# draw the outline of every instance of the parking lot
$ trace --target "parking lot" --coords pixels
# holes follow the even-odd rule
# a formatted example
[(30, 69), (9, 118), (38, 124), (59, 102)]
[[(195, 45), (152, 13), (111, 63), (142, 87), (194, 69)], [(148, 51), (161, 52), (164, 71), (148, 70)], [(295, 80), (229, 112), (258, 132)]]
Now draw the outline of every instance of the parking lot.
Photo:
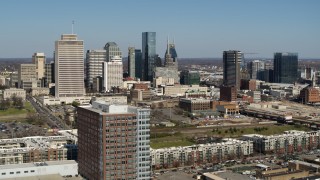
[(1, 123), (0, 126), (0, 137), (1, 139), (12, 138), (16, 138), (28, 136), (34, 136), (41, 135), (39, 136), (47, 135), (47, 128), (43, 126), (31, 125), (32, 124), (22, 123), (17, 123), (14, 122), (10, 123)]
[(166, 172), (162, 174), (158, 173), (158, 175), (157, 173), (154, 179), (161, 180), (193, 180), (195, 179), (191, 177), (193, 176), (192, 174), (188, 174), (182, 171), (172, 172), (174, 171), (169, 171), (167, 172)]

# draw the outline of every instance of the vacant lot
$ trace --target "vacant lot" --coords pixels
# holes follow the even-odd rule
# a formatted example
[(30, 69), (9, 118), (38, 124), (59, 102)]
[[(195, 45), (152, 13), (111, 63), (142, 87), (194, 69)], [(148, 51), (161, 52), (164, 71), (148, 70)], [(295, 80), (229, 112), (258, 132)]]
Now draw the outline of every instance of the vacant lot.
[(25, 107), (22, 109), (10, 108), (6, 110), (0, 110), (0, 122), (21, 121), (20, 122), (25, 120), (26, 117), (28, 112), (35, 112), (35, 111), (32, 106), (29, 102), (25, 102)]
[(185, 146), (192, 145), (196, 143), (192, 141), (194, 137), (209, 137), (236, 138), (240, 137), (245, 134), (260, 134), (265, 135), (282, 134), (284, 131), (293, 130), (309, 131), (310, 129), (306, 127), (297, 125), (272, 125), (268, 126), (255, 127), (227, 128), (192, 128), (188, 127), (184, 128), (158, 128), (160, 129), (152, 128), (151, 131), (151, 147), (154, 149), (170, 147)]

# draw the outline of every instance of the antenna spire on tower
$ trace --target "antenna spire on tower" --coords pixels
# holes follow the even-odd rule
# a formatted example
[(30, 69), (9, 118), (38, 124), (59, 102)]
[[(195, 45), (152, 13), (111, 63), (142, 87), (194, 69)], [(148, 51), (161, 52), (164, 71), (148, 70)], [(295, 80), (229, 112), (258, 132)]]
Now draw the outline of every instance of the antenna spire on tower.
[(170, 54), (169, 39), (169, 36), (167, 36), (167, 54)]
[(74, 19), (72, 22), (72, 34), (74, 34)]

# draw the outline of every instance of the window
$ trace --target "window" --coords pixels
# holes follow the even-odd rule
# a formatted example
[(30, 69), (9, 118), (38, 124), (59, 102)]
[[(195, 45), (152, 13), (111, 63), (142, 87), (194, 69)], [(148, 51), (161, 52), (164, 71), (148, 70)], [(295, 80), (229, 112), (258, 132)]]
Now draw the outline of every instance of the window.
[(2, 175), (6, 175), (6, 173), (2, 173)]
[(17, 171), (16, 174), (20, 174), (20, 171)]
[(28, 171), (24, 171), (24, 173), (28, 173)]
[(10, 174), (14, 174), (14, 172), (10, 172)]
[(32, 173), (36, 171), (34, 170), (29, 171)]

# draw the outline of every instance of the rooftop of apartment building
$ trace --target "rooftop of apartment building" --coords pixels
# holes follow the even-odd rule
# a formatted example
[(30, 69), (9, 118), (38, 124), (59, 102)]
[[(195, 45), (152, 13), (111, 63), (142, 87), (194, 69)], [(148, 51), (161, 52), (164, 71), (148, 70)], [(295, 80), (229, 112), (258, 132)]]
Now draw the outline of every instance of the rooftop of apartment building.
[(320, 131), (313, 131), (309, 132), (294, 130), (290, 130), (288, 131), (284, 131), (284, 133), (283, 134), (273, 135), (265, 136), (267, 135), (253, 134), (248, 134), (241, 136), (243, 137), (259, 139), (264, 138), (264, 139), (273, 138), (280, 138), (287, 137), (285, 138), (292, 137), (293, 137), (305, 135), (313, 133), (320, 133)]
[(10, 169), (25, 168), (31, 167), (48, 166), (65, 165), (72, 164), (76, 164), (78, 163), (74, 160), (63, 160), (61, 161), (53, 161), (37, 162), (30, 163), (16, 164), (4, 165), (0, 165), (0, 169), (2, 170), (6, 169)]
[[(75, 138), (69, 135), (70, 136), (36, 136), (19, 138), (7, 139), (0, 139), (0, 144), (1, 150), (0, 148), (0, 153), (21, 152), (26, 152), (24, 151), (39, 149), (37, 150), (42, 150), (46, 149), (53, 148), (57, 149), (64, 148), (65, 142), (68, 140), (74, 140)], [(17, 146), (9, 148), (8, 148), (4, 146), (9, 145), (12, 144), (17, 144)]]
[(217, 146), (225, 146), (239, 144), (246, 144), (250, 141), (244, 141), (235, 139), (227, 138), (222, 140), (224, 141), (220, 143), (214, 143), (200, 144), (189, 146), (178, 147), (174, 147), (158, 149), (154, 149), (150, 148), (152, 151), (157, 152), (166, 152), (182, 150), (192, 149), (204, 147)]

